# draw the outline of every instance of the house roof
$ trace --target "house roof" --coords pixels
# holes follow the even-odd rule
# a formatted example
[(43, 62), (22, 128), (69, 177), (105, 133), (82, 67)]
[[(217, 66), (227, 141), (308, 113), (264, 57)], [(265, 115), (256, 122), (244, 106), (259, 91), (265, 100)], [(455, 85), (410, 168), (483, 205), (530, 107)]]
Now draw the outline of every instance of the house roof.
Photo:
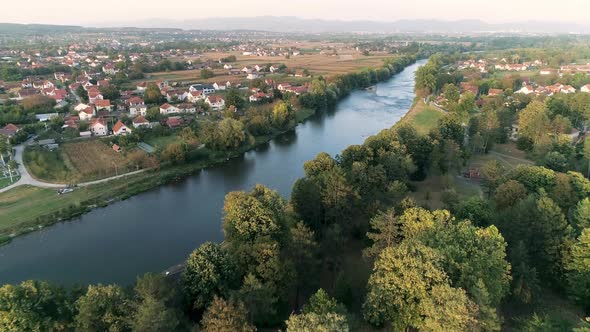
[(88, 106), (88, 107), (82, 110), (81, 112), (83, 112), (89, 115), (93, 115), (94, 114), (94, 110), (92, 106)]
[(146, 118), (142, 116), (139, 116), (133, 119), (133, 121), (134, 124), (140, 124), (149, 123), (149, 122)]
[(170, 104), (166, 103), (165, 103), (159, 107), (162, 109), (168, 109), (172, 106)]
[(110, 107), (111, 105), (110, 100), (95, 100), (95, 102), (94, 104), (98, 107)]
[(127, 128), (124, 123), (120, 120), (113, 126), (113, 132), (117, 132), (123, 128)]
[(223, 100), (220, 96), (209, 96), (208, 95), (207, 100), (212, 103), (217, 103)]
[(106, 126), (106, 120), (103, 118), (96, 118), (92, 120), (89, 126), (92, 127), (93, 127), (99, 124), (103, 126)]

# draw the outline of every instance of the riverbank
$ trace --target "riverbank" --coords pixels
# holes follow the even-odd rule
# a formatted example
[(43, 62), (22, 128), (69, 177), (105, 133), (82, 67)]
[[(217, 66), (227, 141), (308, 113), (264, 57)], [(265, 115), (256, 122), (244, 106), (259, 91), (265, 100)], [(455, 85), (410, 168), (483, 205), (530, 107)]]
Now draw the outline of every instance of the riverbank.
[(400, 122), (404, 122), (409, 124), (413, 126), (420, 134), (428, 134), (431, 129), (436, 127), (439, 120), (446, 114), (437, 108), (429, 106), (420, 98), (416, 98), (416, 99), (408, 113), (404, 116)]
[(256, 137), (252, 143), (243, 146), (237, 150), (226, 152), (194, 151), (193, 159), (190, 163), (182, 165), (163, 165), (159, 170), (147, 170), (139, 174), (126, 176), (118, 179), (76, 189), (71, 193), (59, 196), (54, 189), (36, 187), (25, 185), (14, 188), (0, 195), (0, 246), (9, 243), (11, 239), (43, 228), (56, 223), (73, 219), (100, 207), (105, 207), (114, 202), (123, 200), (152, 189), (181, 179), (196, 173), (201, 170), (227, 161), (270, 141), (275, 138), (291, 130), (314, 115), (315, 111), (308, 109), (302, 109), (297, 112), (295, 122), (285, 130), (277, 131), (270, 135)]

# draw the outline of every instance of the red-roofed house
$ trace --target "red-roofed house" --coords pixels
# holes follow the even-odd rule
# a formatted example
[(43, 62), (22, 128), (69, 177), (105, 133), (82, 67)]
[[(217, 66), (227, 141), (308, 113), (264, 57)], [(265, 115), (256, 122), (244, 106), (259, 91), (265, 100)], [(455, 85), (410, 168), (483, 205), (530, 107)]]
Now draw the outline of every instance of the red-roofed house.
[(490, 96), (498, 96), (502, 94), (503, 92), (503, 90), (501, 89), (489, 89), (488, 94)]
[(216, 111), (221, 110), (225, 108), (225, 100), (219, 96), (207, 96), (206, 101), (204, 102), (210, 106), (213, 111)]
[(178, 113), (178, 109), (174, 106), (171, 105), (167, 103), (166, 103), (160, 106), (160, 113), (165, 115), (173, 113)]
[(149, 121), (143, 116), (139, 116), (133, 119), (133, 126), (134, 128), (145, 127), (149, 127), (150, 125)]
[(96, 118), (98, 119), (93, 119), (89, 126), (89, 128), (93, 135), (98, 136), (103, 136), (107, 135), (108, 129), (105, 118)]
[(16, 125), (9, 123), (4, 127), (0, 129), (0, 135), (8, 137), (12, 137), (13, 136), (20, 130)]
[(116, 135), (126, 135), (131, 133), (131, 129), (126, 126), (123, 122), (119, 120), (113, 127), (113, 134)]
[(80, 120), (87, 121), (91, 120), (96, 114), (93, 106), (88, 106), (78, 112)]
[(96, 106), (96, 110), (98, 111), (103, 110), (112, 111), (112, 106), (110, 102), (110, 100), (102, 100), (98, 99), (97, 101), (96, 99), (94, 105)]

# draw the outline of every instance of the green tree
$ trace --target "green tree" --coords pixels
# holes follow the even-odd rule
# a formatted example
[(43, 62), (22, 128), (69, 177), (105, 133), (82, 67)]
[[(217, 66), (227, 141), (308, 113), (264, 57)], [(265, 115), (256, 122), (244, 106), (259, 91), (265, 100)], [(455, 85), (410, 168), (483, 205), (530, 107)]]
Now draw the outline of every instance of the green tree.
[(568, 290), (571, 297), (584, 307), (587, 310), (590, 306), (590, 229), (586, 228), (581, 233), (571, 250), (571, 258), (566, 263), (568, 286)]
[(149, 83), (144, 94), (144, 99), (146, 103), (151, 104), (158, 104), (162, 102), (163, 100), (163, 96), (158, 86), (154, 83)]
[(370, 230), (366, 235), (372, 242), (372, 246), (364, 250), (364, 255), (368, 257), (377, 257), (383, 249), (396, 245), (402, 241), (401, 226), (395, 214), (395, 209), (390, 209), (385, 212), (381, 212), (370, 220)]
[(590, 228), (590, 200), (588, 197), (577, 203), (572, 216), (572, 225), (576, 231), (577, 235), (581, 234), (582, 230), (586, 228)]
[(533, 101), (523, 110), (519, 112), (518, 122), (519, 120), (519, 135), (526, 137), (532, 140), (535, 145), (540, 144), (545, 142), (550, 131), (550, 122), (547, 108), (544, 103), (537, 101)]
[(225, 97), (226, 105), (231, 106), (235, 106), (238, 110), (242, 110), (244, 107), (246, 102), (242, 95), (241, 94), (238, 89), (234, 88), (230, 88)]
[(445, 273), (439, 269), (440, 258), (433, 250), (417, 243), (403, 244), (395, 247), (385, 248), (378, 257), (374, 265), (373, 272), (369, 279), (366, 299), (363, 308), (365, 319), (372, 324), (379, 326), (389, 322), (394, 331), (401, 331), (410, 328), (419, 328), (422, 323), (424, 311), (423, 306), (430, 296), (430, 292), (436, 285), (443, 285), (448, 281)]
[(72, 307), (66, 292), (62, 289), (51, 285), (45, 282), (35, 281), (25, 281), (18, 285), (5, 285), (0, 288), (0, 330), (8, 332), (33, 331), (67, 331), (71, 329)]
[(207, 79), (211, 78), (215, 76), (215, 74), (212, 70), (206, 69), (202, 69), (200, 73), (200, 77), (203, 79)]
[(186, 162), (186, 150), (182, 143), (172, 143), (167, 146), (162, 152), (161, 157), (164, 161), (168, 161), (174, 164), (182, 164)]
[(288, 246), (287, 253), (294, 266), (296, 289), (295, 299), (296, 303), (295, 307), (298, 307), (300, 290), (304, 287), (314, 283), (315, 276), (318, 272), (319, 263), (318, 256), (318, 244), (315, 240), (314, 232), (307, 227), (303, 222), (299, 222), (290, 228), (290, 240)]
[(293, 118), (293, 114), (288, 104), (283, 101), (281, 101), (274, 105), (273, 112), (273, 123), (279, 128), (284, 128), (288, 126), (290, 122)]
[(227, 296), (231, 288), (237, 284), (236, 275), (237, 271), (235, 265), (225, 250), (221, 245), (208, 242), (203, 244), (190, 255), (186, 263), (186, 265), (181, 277), (181, 282), (184, 292), (188, 298), (192, 308), (197, 310), (206, 308), (212, 300), (215, 295), (222, 296)]
[(460, 92), (458, 87), (454, 84), (449, 83), (444, 86), (443, 90), (443, 94), (446, 99), (450, 102), (454, 103), (458, 103), (460, 98)]
[(319, 289), (315, 294), (311, 296), (308, 302), (304, 307), (301, 314), (297, 315), (291, 315), (289, 319), (286, 323), (287, 327), (287, 331), (302, 332), (322, 331), (325, 332), (345, 332), (349, 331), (346, 314), (346, 309), (334, 299), (330, 297), (323, 289)]
[(112, 285), (99, 285), (93, 286), (89, 286), (86, 294), (79, 298), (76, 302), (76, 306), (78, 313), (75, 319), (77, 329), (84, 331), (110, 331), (114, 332), (127, 331), (131, 329), (129, 315), (132, 311), (132, 304), (130, 299), (123, 289), (118, 286)]
[(257, 329), (248, 321), (248, 313), (243, 303), (228, 300), (215, 296), (212, 302), (205, 313), (201, 323), (203, 332), (253, 332)]

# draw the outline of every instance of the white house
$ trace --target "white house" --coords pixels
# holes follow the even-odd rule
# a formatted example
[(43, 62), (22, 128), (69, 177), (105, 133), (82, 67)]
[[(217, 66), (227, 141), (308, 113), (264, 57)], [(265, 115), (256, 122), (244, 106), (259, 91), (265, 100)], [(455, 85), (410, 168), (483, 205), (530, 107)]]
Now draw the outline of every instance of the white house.
[(93, 119), (89, 127), (90, 130), (94, 136), (103, 136), (107, 135), (108, 129), (105, 119), (101, 118), (97, 118), (99, 119)]
[(145, 116), (147, 113), (147, 105), (143, 104), (137, 104), (129, 107), (130, 115), (134, 116), (138, 115)]
[(174, 113), (178, 113), (178, 109), (174, 106), (171, 105), (167, 103), (164, 104), (160, 106), (160, 114), (166, 115), (169, 114)]
[(233, 69), (233, 66), (230, 64), (225, 64), (224, 67), (224, 69), (229, 70)]
[(196, 111), (196, 107), (192, 104), (188, 103), (184, 103), (176, 106), (179, 113), (195, 113)]
[(219, 96), (208, 96), (205, 102), (211, 107), (211, 109), (215, 111), (224, 109), (225, 107), (225, 100)]
[(260, 72), (264, 71), (266, 67), (261, 65), (255, 65), (254, 69), (258, 72)]
[(213, 84), (214, 89), (217, 90), (225, 90), (231, 88), (231, 82), (228, 81), (224, 83), (217, 83), (217, 82)]
[(87, 106), (86, 108), (82, 110), (78, 113), (80, 120), (84, 121), (88, 121), (90, 120), (96, 115), (94, 107), (90, 106)]
[(186, 100), (189, 93), (185, 91), (181, 90), (174, 90), (172, 91), (168, 91), (166, 94), (166, 98), (168, 102), (177, 101), (182, 101)]
[(264, 100), (264, 99), (268, 99), (270, 96), (262, 92), (258, 92), (250, 96), (249, 99), (250, 102), (258, 102)]
[(126, 126), (123, 122), (119, 120), (114, 126), (113, 129), (113, 134), (116, 135), (126, 135), (131, 133), (131, 129)]
[(515, 93), (519, 93), (527, 95), (533, 93), (534, 91), (533, 87), (529, 85), (524, 85), (521, 89), (515, 92)]
[(203, 95), (202, 91), (192, 91), (188, 94), (187, 99), (188, 101), (194, 103), (198, 102), (200, 100), (204, 100), (205, 96)]
[(582, 86), (580, 90), (581, 92), (590, 93), (590, 84), (589, 84)]
[(197, 91), (201, 91), (203, 95), (207, 95), (215, 93), (215, 89), (213, 85), (207, 84), (197, 84), (190, 86), (189, 91), (190, 92)]
[(140, 116), (137, 117), (133, 119), (133, 126), (134, 128), (145, 127), (150, 127), (150, 123), (149, 122), (145, 117), (140, 115)]
[(106, 110), (110, 112), (112, 110), (112, 106), (110, 102), (110, 100), (95, 100), (95, 104), (96, 108), (97, 111), (104, 110)]
[(252, 80), (257, 79), (263, 77), (264, 77), (264, 75), (259, 73), (251, 72), (253, 73), (249, 73), (246, 78), (249, 80)]
[(277, 88), (280, 91), (286, 91), (291, 88), (291, 85), (286, 83), (282, 83), (278, 85)]
[(241, 71), (247, 74), (249, 74), (253, 72), (253, 68), (249, 66), (247, 66), (243, 68), (242, 69)]

